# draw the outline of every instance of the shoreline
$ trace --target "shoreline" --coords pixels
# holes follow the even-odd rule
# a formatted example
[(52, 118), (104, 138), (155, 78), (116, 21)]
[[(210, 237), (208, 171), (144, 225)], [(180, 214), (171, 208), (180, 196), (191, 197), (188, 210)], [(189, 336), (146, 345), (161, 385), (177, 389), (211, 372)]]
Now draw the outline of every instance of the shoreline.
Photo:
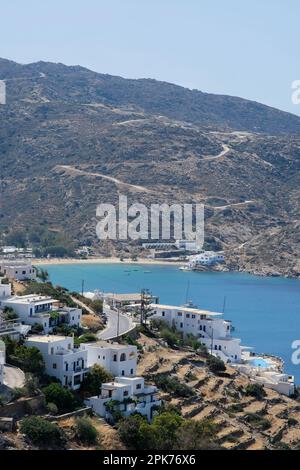
[(120, 259), (116, 257), (112, 257), (108, 258), (90, 258), (86, 259), (70, 258), (61, 258), (43, 259), (39, 258), (35, 259), (32, 259), (32, 265), (52, 265), (75, 264), (128, 264), (137, 265), (142, 264), (147, 265), (169, 265), (180, 266), (185, 264), (185, 261), (171, 261), (167, 260), (165, 261), (161, 260), (157, 260), (146, 258), (140, 258), (136, 261), (129, 259), (124, 259), (124, 261), (120, 261)]

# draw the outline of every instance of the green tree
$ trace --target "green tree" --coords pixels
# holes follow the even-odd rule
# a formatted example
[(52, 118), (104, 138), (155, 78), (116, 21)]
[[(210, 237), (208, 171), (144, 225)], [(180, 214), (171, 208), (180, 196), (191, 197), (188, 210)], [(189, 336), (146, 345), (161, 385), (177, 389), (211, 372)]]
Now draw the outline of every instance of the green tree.
[(183, 418), (176, 413), (172, 412), (164, 412), (154, 417), (152, 425), (150, 425), (152, 431), (155, 438), (155, 449), (164, 450), (173, 449), (177, 442), (177, 432), (179, 428), (183, 422)]
[[(118, 432), (121, 439), (127, 447), (135, 449), (139, 449), (143, 450), (147, 448), (146, 446), (145, 431), (148, 425), (146, 417), (142, 416), (138, 414), (133, 414), (133, 415), (126, 417), (119, 421), (118, 426)], [(143, 430), (142, 425), (146, 425)]]
[(112, 380), (112, 376), (101, 366), (96, 364), (90, 370), (87, 374), (83, 381), (81, 385), (81, 390), (87, 395), (91, 396), (99, 394), (101, 387), (102, 383), (108, 382)]
[(75, 409), (77, 405), (77, 401), (74, 395), (70, 390), (65, 388), (59, 383), (52, 383), (43, 389), (43, 390), (47, 403), (54, 403), (57, 407), (60, 412), (70, 412)]

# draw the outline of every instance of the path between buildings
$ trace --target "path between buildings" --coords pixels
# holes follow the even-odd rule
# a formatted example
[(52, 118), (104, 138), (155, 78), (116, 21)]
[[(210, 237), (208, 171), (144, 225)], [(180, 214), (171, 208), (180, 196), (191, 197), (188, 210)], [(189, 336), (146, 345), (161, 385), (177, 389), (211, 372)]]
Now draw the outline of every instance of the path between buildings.
[(21, 388), (24, 386), (25, 382), (25, 376), (24, 372), (20, 369), (9, 365), (5, 365), (4, 368), (4, 384), (10, 388)]

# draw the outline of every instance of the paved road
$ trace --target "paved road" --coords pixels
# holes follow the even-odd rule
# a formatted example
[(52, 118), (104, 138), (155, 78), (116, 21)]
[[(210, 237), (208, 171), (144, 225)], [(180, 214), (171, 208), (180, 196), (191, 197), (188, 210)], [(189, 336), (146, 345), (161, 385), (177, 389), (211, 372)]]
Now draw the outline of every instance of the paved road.
[[(106, 315), (108, 320), (106, 328), (98, 333), (97, 335), (99, 339), (107, 340), (117, 337), (118, 329), (118, 314), (116, 311), (112, 310), (107, 307), (104, 307), (104, 312)], [(131, 330), (134, 326), (132, 321), (129, 317), (125, 315), (120, 313), (119, 316), (119, 335), (123, 334)]]
[(12, 388), (22, 388), (25, 382), (25, 374), (19, 369), (15, 367), (7, 365), (5, 365), (4, 368), (4, 384), (9, 387)]

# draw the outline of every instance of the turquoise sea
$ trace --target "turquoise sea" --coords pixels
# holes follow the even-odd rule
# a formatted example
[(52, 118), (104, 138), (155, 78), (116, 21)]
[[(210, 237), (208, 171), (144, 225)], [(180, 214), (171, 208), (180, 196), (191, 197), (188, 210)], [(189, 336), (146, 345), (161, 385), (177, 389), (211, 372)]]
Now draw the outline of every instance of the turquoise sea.
[(255, 352), (275, 354), (283, 358), (286, 372), (295, 375), (297, 383), (300, 384), (300, 365), (293, 365), (291, 361), (292, 350), (291, 345), (294, 340), (300, 339), (300, 281), (282, 278), (267, 278), (238, 273), (207, 273), (185, 272), (180, 271), (177, 266), (163, 265), (92, 264), (63, 264), (43, 266), (48, 270), (52, 282), (66, 287), (74, 291), (80, 291), (83, 279), (85, 292), (97, 289), (109, 292), (138, 292), (142, 288), (149, 288), (153, 294), (158, 295), (161, 303), (180, 305), (190, 299), (201, 308), (216, 311), (222, 311), (225, 297), (226, 297), (224, 318), (232, 320), (235, 329), (233, 335), (242, 339), (242, 344), (253, 347)]

